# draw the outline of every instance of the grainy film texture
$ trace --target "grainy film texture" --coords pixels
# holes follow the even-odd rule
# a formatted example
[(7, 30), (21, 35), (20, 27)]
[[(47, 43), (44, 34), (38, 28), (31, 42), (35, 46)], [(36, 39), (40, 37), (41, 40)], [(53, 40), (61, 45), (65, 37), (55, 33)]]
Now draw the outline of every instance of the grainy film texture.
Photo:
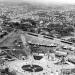
[(75, 1), (73, 0), (34, 0), (0, 0), (0, 75), (75, 75)]

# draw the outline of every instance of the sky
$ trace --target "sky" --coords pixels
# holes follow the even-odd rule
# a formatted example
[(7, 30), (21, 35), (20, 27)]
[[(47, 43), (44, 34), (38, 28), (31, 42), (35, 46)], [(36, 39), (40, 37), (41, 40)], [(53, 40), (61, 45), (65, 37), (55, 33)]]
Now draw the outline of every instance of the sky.
[(21, 1), (34, 2), (36, 2), (46, 4), (54, 3), (55, 5), (55, 3), (62, 4), (75, 4), (75, 0), (0, 0), (1, 1), (19, 1), (17, 2)]
[[(47, 3), (49, 4), (50, 3), (58, 3), (62, 4), (60, 3), (69, 4), (75, 4), (75, 0), (29, 0), (27, 1), (31, 1), (35, 2), (33, 1), (38, 2), (46, 4), (44, 3), (48, 4)], [(24, 0), (24, 1), (25, 1), (26, 0)]]

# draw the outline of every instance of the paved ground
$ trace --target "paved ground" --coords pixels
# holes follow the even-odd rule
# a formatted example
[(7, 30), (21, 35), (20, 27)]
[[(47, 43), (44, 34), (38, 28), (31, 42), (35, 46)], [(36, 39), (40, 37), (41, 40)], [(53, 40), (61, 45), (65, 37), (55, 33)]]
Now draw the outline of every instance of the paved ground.
[[(72, 64), (68, 62), (67, 61), (68, 65), (55, 65), (54, 63), (58, 61), (59, 60), (57, 58), (54, 58), (54, 62), (50, 55), (49, 60), (47, 55), (46, 55), (40, 60), (34, 60), (33, 57), (30, 56), (29, 59), (25, 60), (16, 60), (11, 62), (7, 62), (6, 65), (8, 68), (9, 66), (10, 71), (14, 71), (13, 70), (17, 72), (17, 75), (59, 75), (61, 69), (63, 68), (67, 69), (71, 68), (75, 68), (75, 65)], [(37, 72), (32, 72), (34, 73), (26, 71), (25, 71), (21, 68), (24, 64), (25, 66), (27, 64), (33, 64), (38, 65), (42, 67), (43, 67), (43, 71)]]

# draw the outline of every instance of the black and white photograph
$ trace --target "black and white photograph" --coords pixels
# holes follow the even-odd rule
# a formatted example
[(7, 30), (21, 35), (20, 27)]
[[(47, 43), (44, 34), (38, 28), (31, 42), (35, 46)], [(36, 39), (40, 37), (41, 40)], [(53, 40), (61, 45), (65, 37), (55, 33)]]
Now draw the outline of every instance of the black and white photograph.
[(75, 0), (0, 0), (0, 75), (75, 75)]

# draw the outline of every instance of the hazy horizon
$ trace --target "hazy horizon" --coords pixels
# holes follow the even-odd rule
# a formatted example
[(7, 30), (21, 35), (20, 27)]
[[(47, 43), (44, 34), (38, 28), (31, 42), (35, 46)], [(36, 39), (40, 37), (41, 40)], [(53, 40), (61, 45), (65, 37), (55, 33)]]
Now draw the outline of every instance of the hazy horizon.
[(58, 5), (65, 4), (75, 4), (75, 0), (0, 0), (2, 2), (25, 2), (36, 3), (49, 4), (60, 4)]

